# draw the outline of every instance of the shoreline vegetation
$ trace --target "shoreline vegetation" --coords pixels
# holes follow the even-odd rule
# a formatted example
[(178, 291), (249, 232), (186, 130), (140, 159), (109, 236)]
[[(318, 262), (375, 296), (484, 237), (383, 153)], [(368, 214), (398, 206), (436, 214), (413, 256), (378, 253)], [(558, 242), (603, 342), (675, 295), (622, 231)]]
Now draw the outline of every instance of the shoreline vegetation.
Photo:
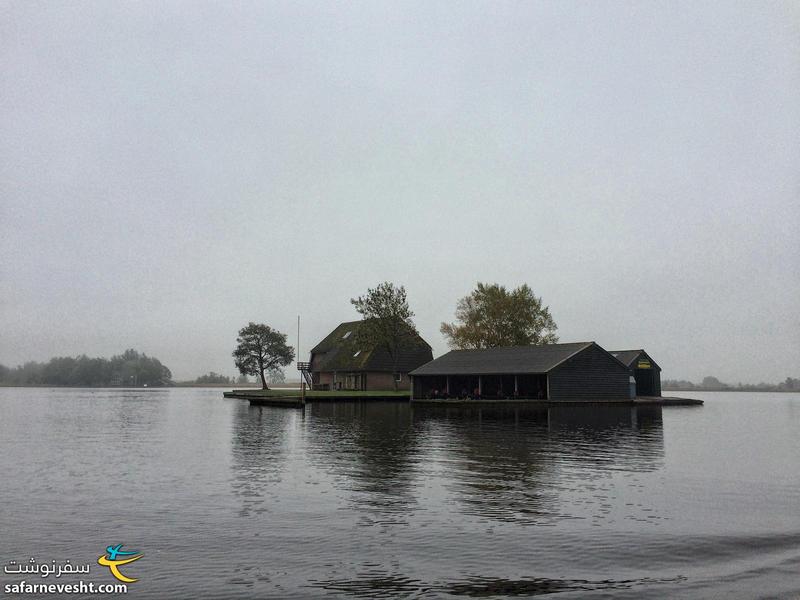
[(735, 385), (727, 384), (712, 376), (708, 376), (703, 379), (701, 383), (697, 384), (684, 380), (663, 380), (662, 385), (662, 391), (702, 391), (759, 392), (800, 392), (800, 379), (789, 377), (784, 381), (777, 384), (770, 384), (763, 382), (756, 384), (744, 384), (740, 382)]
[[(242, 376), (236, 379), (212, 372), (192, 380), (174, 381), (170, 370), (157, 359), (129, 348), (121, 354), (106, 358), (90, 358), (86, 354), (73, 357), (55, 357), (46, 362), (30, 361), (13, 368), (0, 364), (0, 387), (140, 388), (147, 387), (194, 387), (225, 388), (236, 392), (240, 388), (249, 393), (254, 391), (263, 392), (263, 396), (292, 396), (301, 394), (300, 381), (286, 381), (282, 370), (276, 369), (268, 380), (270, 388), (262, 391), (259, 383)], [(769, 392), (800, 393), (800, 378), (787, 377), (784, 381), (775, 384), (762, 382), (756, 384), (738, 383), (734, 385), (723, 382), (713, 376), (706, 376), (699, 384), (684, 380), (666, 379), (662, 381), (662, 391), (691, 392)], [(307, 397), (333, 397), (344, 392), (306, 390)], [(374, 392), (346, 392), (350, 396), (387, 396), (387, 391)], [(405, 391), (391, 393), (402, 397), (409, 394)]]
[(697, 388), (699, 387), (691, 388), (662, 388), (662, 394), (668, 392), (731, 392), (744, 393), (748, 392), (753, 393), (785, 393), (789, 394), (794, 393), (800, 393), (800, 390), (763, 389), (741, 389), (735, 388), (713, 389)]
[(171, 371), (156, 358), (148, 356), (133, 349), (128, 349), (121, 354), (113, 356), (109, 359), (100, 357), (90, 357), (84, 354), (74, 357), (55, 357), (44, 363), (29, 361), (13, 369), (0, 364), (0, 385), (12, 386), (101, 387), (160, 387), (173, 384)]
[[(198, 388), (231, 389), (230, 384), (199, 384), (192, 382), (184, 382), (165, 385), (101, 385), (62, 385), (42, 383), (31, 383), (25, 384), (0, 382), (0, 388), (55, 388), (88, 389), (145, 389), (190, 388)], [(260, 384), (237, 384), (238, 386), (245, 387), (249, 390), (260, 389)]]
[[(158, 359), (128, 348), (124, 353), (110, 357), (90, 357), (85, 354), (72, 357), (54, 357), (45, 362), (30, 361), (12, 368), (0, 364), (0, 387), (58, 387), (91, 388), (201, 387), (258, 387), (261, 383), (251, 382), (246, 376), (228, 377), (212, 371), (193, 380), (174, 381), (170, 370)], [(270, 373), (269, 384), (290, 387), (300, 383), (286, 382), (283, 371), (277, 370)]]
[[(377, 391), (345, 390), (306, 390), (305, 394), (306, 398), (386, 398), (391, 397), (408, 398), (410, 394), (410, 390), (403, 390), (395, 391), (391, 390)], [(302, 396), (302, 391), (299, 386), (295, 388), (271, 388), (266, 390), (262, 389), (233, 389), (229, 393), (256, 398), (265, 398), (298, 397)]]

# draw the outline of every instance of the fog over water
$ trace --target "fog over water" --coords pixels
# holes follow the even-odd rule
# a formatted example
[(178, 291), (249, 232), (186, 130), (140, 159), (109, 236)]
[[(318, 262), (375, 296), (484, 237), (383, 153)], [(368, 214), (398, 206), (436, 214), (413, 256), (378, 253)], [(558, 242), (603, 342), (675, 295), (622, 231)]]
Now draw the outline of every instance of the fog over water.
[(608, 349), (644, 347), (663, 368), (663, 378), (775, 381), (797, 376), (800, 363), (800, 10), (797, 3), (438, 3), (156, 3), (52, 3), (4, 1), (0, 8), (0, 364), (83, 353), (108, 357), (130, 346), (160, 358), (180, 380), (213, 370), (231, 375), (236, 330), (253, 319), (295, 336), (296, 317), (302, 314), (302, 355), (338, 323), (357, 317), (348, 300), (385, 279), (406, 286), (420, 332), (438, 355), (447, 350), (438, 325), (453, 318), (455, 303), (480, 281), (529, 285), (549, 304), (563, 342), (594, 340)]

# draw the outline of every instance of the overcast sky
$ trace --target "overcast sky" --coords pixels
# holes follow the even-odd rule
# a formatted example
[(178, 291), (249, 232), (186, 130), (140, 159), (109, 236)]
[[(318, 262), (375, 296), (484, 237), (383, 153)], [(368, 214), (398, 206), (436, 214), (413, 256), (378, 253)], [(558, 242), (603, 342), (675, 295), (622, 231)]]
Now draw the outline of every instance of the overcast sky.
[(348, 300), (385, 280), (406, 286), (418, 329), (439, 356), (448, 349), (438, 329), (478, 281), (530, 285), (551, 309), (563, 342), (593, 340), (608, 349), (645, 348), (663, 368), (662, 377), (698, 380), (711, 373), (724, 381), (776, 381), (800, 376), (800, 7), (796, 2), (329, 2), (14, 2), (0, 1), (0, 252), (0, 363), (11, 365), (63, 355), (110, 356), (131, 347), (160, 358), (180, 380), (213, 370), (232, 376), (236, 331), (249, 321), (264, 322), (296, 338), (296, 315), (302, 315), (301, 355), (343, 320), (358, 318)]

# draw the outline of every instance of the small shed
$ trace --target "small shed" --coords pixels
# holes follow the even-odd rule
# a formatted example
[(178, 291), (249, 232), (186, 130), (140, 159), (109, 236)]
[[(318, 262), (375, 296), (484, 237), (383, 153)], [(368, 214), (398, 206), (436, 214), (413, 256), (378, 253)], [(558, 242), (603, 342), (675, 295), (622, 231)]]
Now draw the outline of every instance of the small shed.
[(412, 371), (412, 397), (420, 399), (441, 396), (447, 397), (544, 399), (551, 400), (622, 400), (630, 398), (629, 369), (595, 342), (579, 342), (536, 346), (499, 347), (475, 350), (454, 350)]
[(609, 351), (612, 355), (629, 368), (636, 382), (636, 396), (661, 396), (661, 386), (660, 375), (661, 369), (655, 361), (642, 349), (635, 350), (619, 350)]

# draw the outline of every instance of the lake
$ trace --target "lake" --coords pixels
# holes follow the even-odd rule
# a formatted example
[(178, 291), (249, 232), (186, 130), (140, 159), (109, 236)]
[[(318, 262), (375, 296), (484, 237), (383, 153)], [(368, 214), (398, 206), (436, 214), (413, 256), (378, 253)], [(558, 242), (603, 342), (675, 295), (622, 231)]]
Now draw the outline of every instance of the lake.
[(0, 585), (31, 582), (117, 581), (96, 560), (112, 545), (143, 553), (142, 559), (118, 569), (133, 579), (127, 597), (270, 598), (358, 597), (455, 598), (527, 597), (550, 594), (560, 598), (797, 598), (800, 594), (800, 394), (685, 393), (706, 401), (703, 407), (576, 407), (545, 410), (418, 408), (402, 403), (309, 404), (305, 410), (249, 406), (246, 400), (223, 400), (220, 389), (80, 389), (0, 388), (0, 562), (92, 564), (89, 575), (48, 576), (0, 573)]

